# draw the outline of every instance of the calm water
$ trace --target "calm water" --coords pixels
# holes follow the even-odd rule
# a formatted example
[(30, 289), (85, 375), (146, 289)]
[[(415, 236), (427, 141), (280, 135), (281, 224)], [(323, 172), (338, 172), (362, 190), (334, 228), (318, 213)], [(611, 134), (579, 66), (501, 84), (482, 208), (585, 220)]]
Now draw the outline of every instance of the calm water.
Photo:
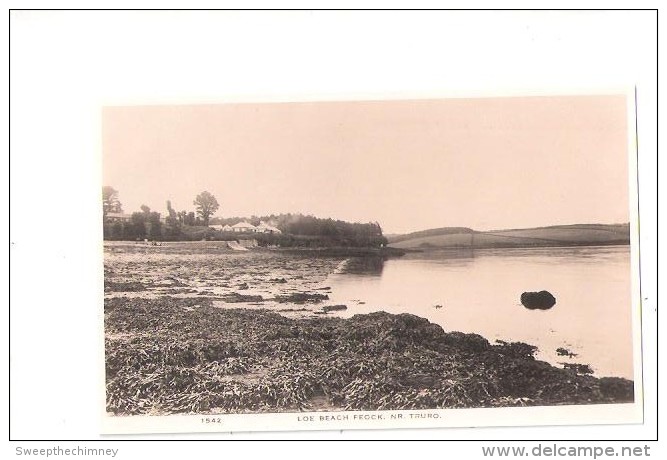
[[(520, 341), (539, 346), (538, 358), (555, 364), (567, 362), (589, 364), (598, 376), (614, 376), (633, 378), (631, 308), (630, 247), (609, 247), (511, 249), (462, 251), (434, 251), (410, 255), (380, 263), (365, 264), (353, 261), (351, 270), (341, 267), (340, 273), (332, 274), (327, 281), (331, 288), (331, 302), (348, 305), (348, 310), (340, 314), (345, 316), (381, 310), (394, 313), (406, 312), (425, 317), (441, 326), (447, 331), (477, 332), (490, 340)], [(556, 305), (548, 311), (528, 310), (518, 300), (523, 291), (549, 290), (556, 298)], [(574, 358), (557, 355), (555, 350), (561, 346), (579, 355)]]

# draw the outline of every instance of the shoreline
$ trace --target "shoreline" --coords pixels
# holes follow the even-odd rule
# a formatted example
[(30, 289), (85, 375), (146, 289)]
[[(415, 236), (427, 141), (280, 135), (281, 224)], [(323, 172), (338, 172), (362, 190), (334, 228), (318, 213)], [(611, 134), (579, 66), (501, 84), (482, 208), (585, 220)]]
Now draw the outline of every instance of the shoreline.
[(578, 373), (577, 369), (561, 369), (534, 358), (535, 346), (517, 342), (493, 344), (480, 335), (444, 331), (442, 327), (416, 315), (380, 312), (355, 315), (349, 318), (327, 317), (289, 318), (262, 308), (223, 309), (215, 307), (210, 299), (165, 297), (155, 298), (105, 298), (105, 340), (107, 375), (107, 411), (116, 415), (191, 413), (203, 414), (335, 410), (383, 410), (625, 403), (634, 401), (634, 385), (631, 380), (615, 377), (596, 377)]
[[(271, 249), (240, 252), (229, 250), (217, 250), (204, 241), (197, 244), (177, 245), (162, 247), (155, 250), (141, 246), (111, 245), (105, 246), (105, 298), (144, 298), (155, 299), (167, 296), (183, 299), (210, 299), (216, 308), (249, 308), (254, 310), (264, 308), (290, 318), (301, 318), (317, 316), (334, 316), (346, 318), (356, 313), (369, 313), (382, 310), (397, 314), (407, 312), (419, 315), (448, 329), (480, 334), (493, 340), (521, 341), (539, 346), (536, 356), (556, 367), (576, 365), (586, 366), (595, 377), (614, 376), (631, 379), (635, 376), (632, 370), (628, 371), (626, 357), (621, 369), (606, 358), (599, 361), (600, 355), (588, 352), (583, 345), (564, 336), (556, 340), (553, 330), (543, 329), (541, 337), (510, 330), (501, 333), (473, 320), (464, 324), (444, 318), (442, 312), (449, 316), (456, 310), (438, 310), (443, 299), (439, 294), (432, 296), (429, 303), (411, 302), (411, 297), (401, 297), (401, 307), (379, 300), (376, 292), (350, 292), (341, 296), (337, 285), (349, 275), (356, 277), (361, 276), (360, 280), (377, 279), (392, 259), (380, 257), (317, 257)], [(459, 308), (456, 318), (467, 316), (468, 298), (450, 298)], [(428, 257), (429, 251), (396, 258), (394, 263), (399, 264), (403, 258), (409, 263), (422, 257)], [(574, 352), (564, 358), (555, 351), (561, 346)], [(498, 250), (479, 250), (480, 254), (499, 254)], [(494, 299), (486, 298), (486, 304), (492, 304)], [(467, 257), (475, 257), (466, 251)], [(447, 253), (451, 250), (436, 251)]]
[[(609, 243), (591, 242), (583, 242), (574, 244), (537, 245), (487, 246), (432, 246), (397, 248), (390, 244), (384, 248), (368, 247), (347, 247), (339, 246), (325, 247), (252, 247), (251, 251), (272, 251), (281, 252), (293, 255), (300, 255), (318, 257), (364, 257), (368, 256), (397, 257), (412, 253), (476, 251), (524, 249), (557, 249), (609, 247), (631, 247), (629, 243), (613, 242)], [(156, 249), (177, 247), (181, 245), (186, 246), (222, 250), (227, 249), (227, 240), (195, 241), (186, 240), (172, 241), (159, 241), (157, 245), (147, 244), (142, 242), (119, 240), (103, 240), (103, 247), (130, 247)]]

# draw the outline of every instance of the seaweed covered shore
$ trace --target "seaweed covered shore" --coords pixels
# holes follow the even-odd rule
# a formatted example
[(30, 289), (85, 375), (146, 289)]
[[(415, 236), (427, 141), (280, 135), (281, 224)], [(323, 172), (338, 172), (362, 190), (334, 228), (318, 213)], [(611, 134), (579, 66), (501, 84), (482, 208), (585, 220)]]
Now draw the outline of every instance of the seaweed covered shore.
[(291, 318), (263, 309), (231, 309), (214, 307), (211, 299), (166, 297), (155, 298), (105, 298), (107, 412), (118, 415), (189, 413), (248, 413), (317, 410), (383, 410), (610, 403), (633, 402), (633, 381), (619, 378), (598, 378), (577, 373), (577, 369), (559, 369), (534, 358), (535, 347), (521, 343), (492, 344), (479, 335), (449, 332), (423, 318), (408, 314), (393, 315), (383, 312), (355, 316), (348, 319), (333, 317)]

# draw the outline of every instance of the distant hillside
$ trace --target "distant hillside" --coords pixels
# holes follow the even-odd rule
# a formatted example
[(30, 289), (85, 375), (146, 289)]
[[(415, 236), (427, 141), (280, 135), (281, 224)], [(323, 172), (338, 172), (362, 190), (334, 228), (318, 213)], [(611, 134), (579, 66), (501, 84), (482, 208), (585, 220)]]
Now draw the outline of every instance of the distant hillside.
[(524, 229), (497, 230), (480, 232), (467, 228), (450, 227), (426, 230), (403, 235), (392, 235), (389, 239), (389, 246), (402, 249), (459, 248), (540, 247), (592, 245), (614, 245), (630, 243), (629, 223), (624, 224), (585, 224), (565, 225)]
[(442, 228), (436, 228), (399, 235), (394, 234), (386, 235), (390, 244), (396, 243), (417, 238), (445, 235), (468, 234), (474, 232), (472, 229), (464, 227), (444, 227)]

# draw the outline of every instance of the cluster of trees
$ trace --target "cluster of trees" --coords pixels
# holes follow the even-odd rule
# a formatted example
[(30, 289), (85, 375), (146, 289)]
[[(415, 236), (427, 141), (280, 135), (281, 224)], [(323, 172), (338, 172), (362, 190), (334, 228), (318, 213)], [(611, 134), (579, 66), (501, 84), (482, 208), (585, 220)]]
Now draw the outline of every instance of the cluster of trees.
[(120, 240), (129, 240), (144, 239), (172, 241), (209, 239), (214, 240), (235, 239), (249, 235), (226, 234), (209, 228), (209, 224), (234, 225), (242, 221), (248, 222), (256, 226), (262, 221), (267, 222), (281, 230), (283, 234), (250, 234), (249, 237), (255, 238), (263, 245), (278, 245), (286, 247), (306, 246), (313, 247), (324, 246), (375, 247), (388, 243), (378, 222), (360, 223), (352, 223), (339, 220), (318, 218), (310, 215), (294, 214), (275, 214), (263, 216), (219, 218), (212, 217), (219, 208), (219, 204), (215, 196), (206, 191), (198, 194), (193, 202), (196, 211), (175, 211), (170, 201), (166, 201), (167, 213), (163, 220), (161, 214), (153, 211), (146, 205), (141, 205), (141, 211), (132, 213), (128, 222), (110, 218), (109, 213), (122, 213), (122, 208), (117, 191), (112, 187), (104, 186), (102, 196), (105, 239)]
[(167, 200), (167, 216), (163, 220), (160, 213), (151, 211), (150, 207), (144, 205), (140, 206), (141, 211), (132, 213), (128, 221), (111, 217), (110, 213), (122, 213), (122, 207), (117, 190), (110, 186), (103, 186), (102, 195), (104, 234), (104, 239), (123, 240), (149, 239), (154, 240), (185, 240), (192, 239), (186, 229), (190, 227), (203, 227), (207, 229), (210, 218), (219, 208), (218, 200), (209, 192), (205, 191), (197, 195), (193, 202), (196, 211), (182, 211), (178, 212), (172, 207), (171, 202)]
[(165, 221), (173, 226), (179, 225), (200, 226), (209, 226), (210, 217), (220, 208), (216, 198), (209, 191), (204, 191), (198, 195), (193, 202), (196, 208), (196, 213), (191, 211), (184, 211), (176, 212), (173, 208), (170, 200), (167, 200), (167, 206), (168, 216)]
[(134, 212), (130, 217), (129, 222), (125, 221), (109, 220), (105, 214), (104, 233), (105, 239), (128, 240), (141, 239), (148, 238), (154, 240), (159, 240), (163, 239), (163, 225), (160, 213), (156, 212), (152, 212), (148, 206), (142, 204), (140, 212)]
[(309, 215), (287, 213), (289, 214), (275, 214), (263, 216), (253, 216), (249, 218), (237, 217), (212, 219), (211, 223), (232, 226), (241, 221), (246, 221), (256, 226), (262, 221), (270, 223), (282, 231), (284, 235), (270, 235), (266, 237), (258, 237), (261, 243), (264, 238), (282, 246), (352, 246), (356, 247), (377, 246), (388, 243), (383, 235), (381, 226), (377, 222), (363, 223), (354, 223), (328, 218), (320, 218)]
[(109, 186), (103, 186), (102, 191), (103, 217), (106, 222), (107, 215), (112, 212), (118, 213), (122, 213), (122, 206), (119, 200), (118, 196), (118, 192), (113, 187)]

